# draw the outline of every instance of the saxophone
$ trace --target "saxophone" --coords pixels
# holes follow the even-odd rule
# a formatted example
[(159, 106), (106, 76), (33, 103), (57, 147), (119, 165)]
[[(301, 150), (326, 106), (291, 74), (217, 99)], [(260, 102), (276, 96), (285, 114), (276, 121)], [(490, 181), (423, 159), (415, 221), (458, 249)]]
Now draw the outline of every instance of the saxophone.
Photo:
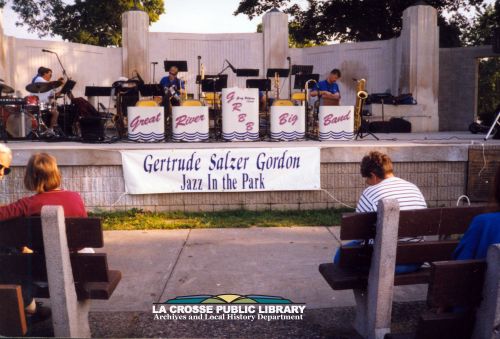
[(366, 85), (366, 80), (364, 79), (359, 79), (361, 80), (357, 80), (356, 91), (356, 99), (354, 111), (354, 131), (358, 131), (361, 126), (362, 120), (362, 112), (365, 100), (367, 99), (368, 95), (369, 94), (365, 91)]
[(274, 80), (275, 92), (275, 99), (277, 102), (280, 98), (280, 78), (278, 72), (275, 72)]

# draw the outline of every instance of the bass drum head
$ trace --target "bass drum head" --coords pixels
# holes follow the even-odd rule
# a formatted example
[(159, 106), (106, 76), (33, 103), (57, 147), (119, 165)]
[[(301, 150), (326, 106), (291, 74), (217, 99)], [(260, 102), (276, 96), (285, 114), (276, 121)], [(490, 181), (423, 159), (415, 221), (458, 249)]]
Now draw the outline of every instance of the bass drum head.
[(37, 122), (32, 115), (28, 113), (18, 113), (16, 114), (10, 114), (6, 121), (6, 130), (10, 137), (15, 138), (23, 138), (29, 135), (35, 126), (32, 125)]

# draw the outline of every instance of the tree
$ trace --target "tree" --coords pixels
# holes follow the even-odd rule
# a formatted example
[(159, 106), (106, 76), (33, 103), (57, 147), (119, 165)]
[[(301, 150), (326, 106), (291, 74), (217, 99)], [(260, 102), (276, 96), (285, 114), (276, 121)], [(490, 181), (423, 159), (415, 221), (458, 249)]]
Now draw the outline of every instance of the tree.
[[(28, 26), (28, 31), (38, 33), (40, 37), (58, 35), (68, 41), (103, 46), (117, 46), (121, 44), (121, 14), (134, 8), (134, 1), (130, 0), (76, 0), (71, 5), (62, 0), (0, 0), (0, 6), (10, 5), (15, 12), (21, 17), (17, 25), (24, 25)], [(164, 13), (164, 0), (144, 0), (138, 1), (137, 8), (147, 12), (151, 22), (157, 21), (160, 15)]]
[[(408, 7), (418, 2), (414, 0), (310, 0), (303, 1), (297, 0), (241, 0), (234, 14), (244, 14), (251, 18), (262, 14), (274, 8), (278, 8), (291, 16), (294, 29), (289, 30), (294, 40), (300, 43), (309, 40), (318, 44), (333, 40), (341, 42), (354, 41), (364, 41), (388, 39), (398, 36), (402, 27), (402, 13)], [(439, 23), (441, 30), (441, 45), (449, 47), (459, 44), (458, 33), (467, 23), (467, 19), (463, 13), (473, 8), (479, 8), (484, 0), (427, 0), (428, 4), (438, 9), (440, 18)], [(447, 20), (443, 14), (445, 11), (449, 14)], [(308, 3), (304, 6), (304, 2)]]
[[(478, 81), (478, 105), (477, 109), (478, 115), (486, 124), (491, 124), (496, 116), (496, 110), (500, 103), (500, 98), (498, 94), (500, 91), (500, 57), (494, 58), (484, 58), (479, 60)], [(500, 0), (496, 0), (495, 6), (486, 6), (480, 10), (470, 26), (464, 32), (462, 38), (465, 45), (488, 45), (492, 43), (491, 39), (494, 31), (500, 27)]]

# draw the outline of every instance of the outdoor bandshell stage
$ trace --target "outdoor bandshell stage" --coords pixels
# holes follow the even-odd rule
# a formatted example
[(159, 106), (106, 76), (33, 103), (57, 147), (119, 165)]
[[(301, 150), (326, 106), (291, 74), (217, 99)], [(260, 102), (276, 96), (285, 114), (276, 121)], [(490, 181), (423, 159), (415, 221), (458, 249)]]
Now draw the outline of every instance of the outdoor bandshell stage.
[[(466, 130), (476, 118), (477, 85), (461, 86), (460, 78), (475, 79), (475, 58), (497, 56), (490, 46), (459, 48), (440, 48), (436, 9), (421, 2), (404, 10), (401, 36), (388, 40), (298, 48), (289, 48), (288, 15), (277, 10), (270, 11), (262, 17), (262, 33), (205, 34), (150, 32), (147, 13), (137, 10), (125, 12), (122, 18), (122, 47), (108, 48), (66, 42), (20, 39), (0, 34), (0, 43), (7, 52), (0, 62), (0, 72), (4, 81), (2, 88), (12, 93), (0, 100), (7, 134), (16, 138), (7, 142), (14, 152), (14, 179), (3, 181), (4, 191), (0, 203), (7, 203), (28, 194), (23, 188), (23, 167), (33, 152), (48, 152), (56, 157), (62, 171), (64, 188), (80, 192), (88, 209), (107, 210), (137, 208), (156, 211), (213, 211), (229, 209), (316, 209), (354, 206), (365, 184), (359, 172), (359, 162), (369, 151), (376, 150), (389, 154), (395, 164), (395, 173), (421, 187), (429, 206), (451, 206), (465, 193), (477, 201), (484, 201), (493, 166), (498, 160), (499, 142), (490, 136), (485, 142), (485, 134), (471, 134)], [(59, 124), (72, 138), (48, 139), (42, 111), (55, 110), (55, 106), (46, 107), (35, 97), (58, 88), (68, 92), (87, 109), (112, 124), (119, 137), (103, 138), (102, 126), (91, 119), (81, 120), (78, 134), (74, 130), (67, 103), (58, 99)], [(333, 75), (341, 92), (331, 107), (319, 89), (314, 98), (315, 84)], [(41, 65), (52, 71), (52, 80), (45, 84), (31, 84), (33, 75)], [(158, 87), (161, 77), (178, 76), (179, 91)], [(120, 91), (138, 83), (145, 85), (132, 103)], [(166, 96), (184, 103), (171, 109), (162, 107)], [(368, 134), (367, 124), (374, 127), (374, 135)]]
[[(24, 166), (32, 153), (47, 152), (57, 157), (62, 172), (64, 188), (80, 192), (89, 209), (104, 210), (139, 208), (154, 211), (214, 211), (232, 209), (270, 210), (338, 208), (355, 205), (359, 195), (366, 185), (359, 171), (359, 160), (370, 151), (377, 150), (390, 154), (394, 162), (397, 175), (418, 184), (430, 206), (455, 206), (460, 195), (467, 194), (478, 201), (487, 199), (488, 182), (492, 176), (492, 172), (500, 158), (500, 140), (484, 140), (484, 134), (473, 135), (468, 132), (438, 133), (392, 133), (376, 134), (381, 140), (377, 141), (369, 137), (362, 140), (347, 141), (243, 142), (167, 143), (142, 144), (138, 143), (88, 144), (69, 142), (62, 143), (13, 141), (8, 143), (14, 153), (14, 163), (13, 180), (1, 181), (5, 193), (2, 197), (2, 202), (12, 201), (26, 194), (23, 187)], [(121, 153), (131, 151), (144, 153), (159, 152), (167, 156), (183, 151), (214, 154), (220, 152), (236, 158), (239, 153), (247, 157), (253, 152), (261, 153), (276, 150), (280, 154), (306, 149), (318, 150), (320, 157), (319, 187), (312, 190), (298, 190), (299, 183), (286, 183), (291, 186), (283, 190), (275, 189), (267, 191), (257, 184), (250, 187), (229, 187), (200, 191), (195, 183), (183, 191), (171, 193), (129, 194), (126, 189)], [(230, 165), (237, 172), (237, 159), (232, 164), (229, 158), (214, 163), (214, 170), (218, 163), (231, 173)], [(149, 164), (150, 169), (155, 165), (152, 160)], [(270, 169), (264, 169), (258, 173), (265, 173)], [(166, 176), (170, 176), (169, 172), (162, 172)], [(179, 189), (183, 184), (179, 178)], [(264, 174), (266, 184), (269, 179)], [(252, 165), (250, 159), (247, 168)]]

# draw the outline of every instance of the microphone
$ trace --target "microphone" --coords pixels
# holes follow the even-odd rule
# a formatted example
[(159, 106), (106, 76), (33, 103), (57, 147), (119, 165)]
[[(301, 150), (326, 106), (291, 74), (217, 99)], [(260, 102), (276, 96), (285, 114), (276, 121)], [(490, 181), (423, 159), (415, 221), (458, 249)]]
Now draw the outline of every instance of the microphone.
[(236, 69), (226, 58), (226, 61), (227, 63), (234, 73), (236, 73)]
[(50, 53), (57, 54), (54, 52), (46, 49), (42, 49), (42, 52)]

